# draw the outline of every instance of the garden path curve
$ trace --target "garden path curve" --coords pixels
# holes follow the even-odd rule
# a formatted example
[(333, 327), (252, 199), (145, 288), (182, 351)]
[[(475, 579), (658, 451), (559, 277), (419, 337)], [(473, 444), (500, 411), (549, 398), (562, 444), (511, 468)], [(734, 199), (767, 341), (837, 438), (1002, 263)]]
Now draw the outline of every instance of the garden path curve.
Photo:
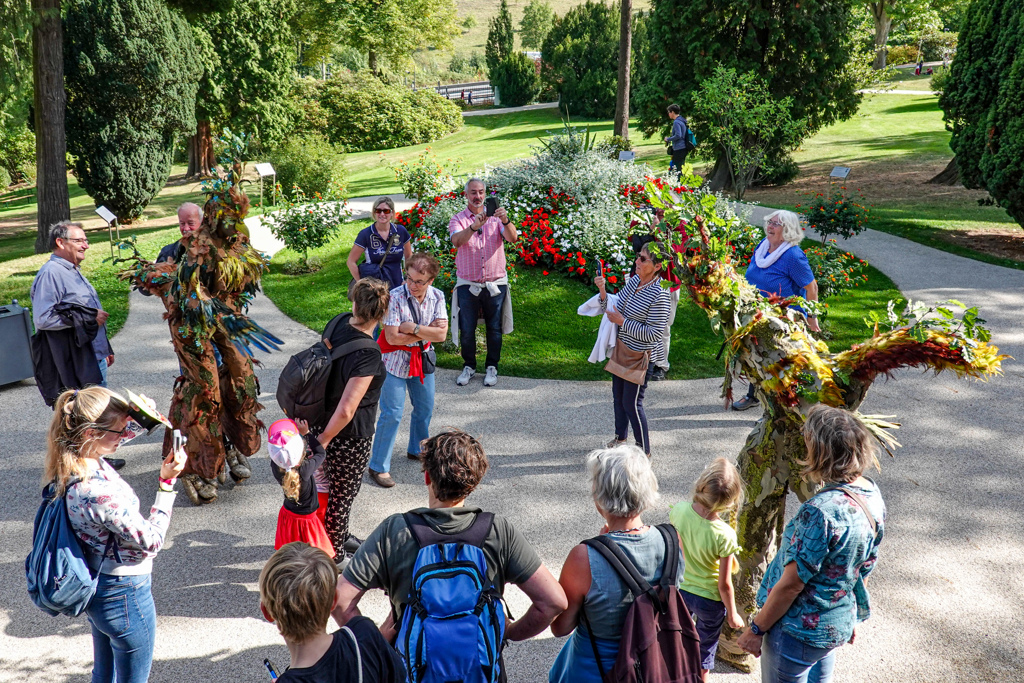
[[(874, 616), (858, 630), (857, 644), (840, 650), (836, 682), (1024, 680), (1020, 614), (1024, 613), (1024, 483), (1021, 479), (1024, 434), (1019, 415), (1024, 386), (1020, 363), (1006, 362), (1006, 375), (986, 384), (905, 372), (872, 388), (863, 410), (898, 415), (904, 426), (898, 435), (904, 446), (877, 476), (890, 510), (881, 560), (871, 580)], [(284, 665), (288, 658), (275, 629), (259, 615), (256, 587), (260, 567), (272, 550), (280, 494), (264, 453), (254, 458), (254, 476), (206, 508), (194, 508), (179, 496), (166, 545), (157, 561), (153, 584), (159, 619), (153, 682), (215, 679), (222, 683), (262, 680), (264, 656)], [(439, 370), (434, 429), (459, 425), (480, 436), (492, 462), (486, 480), (470, 502), (506, 515), (521, 528), (556, 575), (571, 545), (597, 532), (601, 524), (590, 501), (583, 463), (586, 452), (611, 437), (609, 383), (550, 381), (502, 377), (496, 389), (483, 389), (478, 376), (468, 388), (456, 388), (452, 371)], [(25, 593), (22, 564), (29, 547), (46, 427), (50, 416), (31, 382), (0, 388), (5, 476), (0, 479), (0, 631), (0, 681), (87, 681), (91, 663), (90, 635), (85, 619), (48, 618), (31, 605)], [(1024, 359), (1024, 273), (968, 260), (870, 230), (845, 245), (890, 275), (910, 298), (928, 300), (952, 297), (980, 306), (1002, 350)], [(648, 391), (655, 467), (663, 498), (646, 520), (665, 521), (669, 505), (687, 496), (703, 465), (716, 455), (736, 456), (754, 415), (722, 411), (717, 379), (656, 383)], [(166, 407), (176, 364), (158, 300), (133, 294), (128, 322), (113, 342), (118, 358), (110, 373), (111, 387), (139, 390)], [(388, 491), (366, 484), (353, 510), (353, 532), (365, 537), (385, 515), (425, 504), (422, 476), (413, 462), (396, 456), (392, 472), (399, 485)], [(252, 317), (286, 341), (284, 352), (260, 356), (265, 422), (281, 416), (273, 398), (278, 375), (288, 356), (316, 340), (316, 334), (284, 316), (263, 296), (253, 304)], [(506, 651), (511, 682), (542, 681), (562, 641), (545, 634)], [(155, 435), (125, 447), (125, 477), (148, 505), (157, 479), (159, 440)], [(379, 621), (386, 613), (382, 595), (366, 596), (363, 611)], [(720, 666), (712, 681), (757, 681)], [(517, 589), (510, 589), (511, 613), (522, 616), (526, 602)]]

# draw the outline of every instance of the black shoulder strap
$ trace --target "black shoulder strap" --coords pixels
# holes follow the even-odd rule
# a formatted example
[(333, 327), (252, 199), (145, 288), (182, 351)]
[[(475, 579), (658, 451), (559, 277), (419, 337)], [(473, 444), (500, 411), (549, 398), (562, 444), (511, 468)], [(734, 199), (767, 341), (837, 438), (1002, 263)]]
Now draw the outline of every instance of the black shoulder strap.
[(321, 340), (330, 348), (331, 344), (330, 339), (341, 320), (343, 318), (347, 315), (352, 315), (349, 313), (341, 313), (333, 318), (325, 329)]
[(584, 544), (595, 549), (611, 566), (624, 582), (635, 598), (646, 593), (651, 594), (652, 598), (656, 597), (649, 582), (644, 578), (614, 540), (605, 535), (583, 540)]
[(455, 543), (461, 543), (481, 547), (489, 534), (493, 525), (494, 515), (489, 512), (480, 512), (470, 526), (456, 534), (443, 534), (433, 529), (419, 513), (405, 512), (403, 517), (413, 537), (416, 541), (420, 549), (431, 545)]
[(331, 350), (331, 361), (334, 361), (353, 352), (360, 350), (367, 350), (379, 348), (377, 343), (371, 339), (363, 339), (359, 338), (346, 343)]
[(678, 571), (679, 547), (679, 541), (677, 533), (674, 527), (670, 524), (660, 524), (656, 527), (661, 533), (666, 545), (666, 553), (660, 585), (664, 588), (668, 588), (676, 584), (675, 583)]

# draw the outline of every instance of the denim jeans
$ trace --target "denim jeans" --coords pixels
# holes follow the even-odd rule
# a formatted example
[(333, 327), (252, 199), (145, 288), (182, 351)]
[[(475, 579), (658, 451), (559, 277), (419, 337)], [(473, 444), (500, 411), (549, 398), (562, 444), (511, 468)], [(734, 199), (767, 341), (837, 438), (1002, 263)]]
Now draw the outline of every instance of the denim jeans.
[(418, 376), (402, 379), (387, 372), (381, 391), (379, 402), (379, 415), (373, 443), (369, 468), (377, 473), (385, 473), (390, 471), (392, 452), (396, 441), (398, 428), (404, 412), (406, 391), (413, 406), (407, 453), (418, 454), (420, 451), (420, 442), (429, 437), (429, 427), (434, 406), (435, 384), (435, 374), (425, 374), (422, 385)]
[(116, 674), (116, 683), (145, 683), (149, 678), (155, 641), (156, 613), (151, 591), (151, 575), (123, 576), (100, 574), (96, 593), (86, 611), (92, 630), (94, 657), (92, 683), (114, 683)]
[(476, 339), (475, 335), (478, 319), (482, 311), (486, 332), (486, 353), (485, 368), (491, 366), (497, 368), (500, 358), (502, 343), (502, 309), (508, 285), (498, 285), (500, 292), (497, 296), (492, 296), (484, 286), (476, 297), (471, 293), (469, 285), (462, 285), (456, 289), (459, 307), (459, 332), (461, 351), (464, 365), (476, 370)]
[(102, 359), (98, 360), (98, 367), (99, 367), (102, 380), (101, 381), (100, 386), (107, 387), (107, 363), (106, 358)]
[(654, 364), (650, 363), (642, 385), (638, 385), (613, 375), (612, 381), (615, 433), (617, 440), (625, 440), (628, 435), (628, 429), (632, 427), (635, 442), (645, 453), (650, 454), (651, 449), (648, 426), (643, 404), (646, 388), (654, 369)]
[(781, 626), (776, 626), (769, 631), (762, 642), (761, 669), (762, 683), (829, 683), (832, 679), (835, 663), (837, 648), (818, 648), (807, 645), (784, 632)]

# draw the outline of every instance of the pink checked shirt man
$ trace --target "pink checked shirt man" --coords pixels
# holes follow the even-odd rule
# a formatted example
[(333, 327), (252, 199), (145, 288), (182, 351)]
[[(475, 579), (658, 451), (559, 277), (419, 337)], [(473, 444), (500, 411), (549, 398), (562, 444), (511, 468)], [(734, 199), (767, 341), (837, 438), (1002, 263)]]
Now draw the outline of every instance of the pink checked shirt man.
[(449, 227), (453, 245), (457, 248), (455, 261), (457, 281), (452, 310), (453, 326), (453, 338), (458, 335), (465, 367), (455, 383), (464, 387), (476, 373), (476, 348), (475, 331), (479, 317), (483, 317), (486, 330), (485, 386), (494, 386), (497, 381), (497, 369), (500, 358), (503, 333), (511, 332), (511, 309), (504, 248), (504, 241), (515, 242), (518, 238), (516, 227), (509, 219), (505, 209), (500, 206), (489, 219), (485, 211), (486, 186), (479, 178), (471, 178), (465, 186), (468, 208), (452, 217)]

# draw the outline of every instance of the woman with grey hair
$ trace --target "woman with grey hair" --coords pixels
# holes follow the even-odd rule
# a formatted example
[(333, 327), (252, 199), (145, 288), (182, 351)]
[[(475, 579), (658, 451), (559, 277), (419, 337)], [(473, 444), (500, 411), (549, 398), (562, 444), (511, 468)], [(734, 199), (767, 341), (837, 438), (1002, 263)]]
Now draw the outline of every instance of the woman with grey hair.
[[(626, 614), (632, 602), (632, 595), (617, 573), (597, 551), (582, 543), (571, 550), (563, 566), (559, 580), (568, 600), (568, 608), (551, 623), (551, 631), (557, 637), (573, 634), (565, 643), (549, 673), (549, 683), (577, 682), (600, 683), (616, 661)], [(641, 514), (658, 500), (658, 483), (648, 458), (641, 449), (630, 444), (592, 451), (587, 459), (594, 503), (605, 523), (600, 532), (613, 540), (648, 582), (655, 586), (661, 579), (666, 562), (667, 545), (661, 531), (641, 521)], [(675, 582), (684, 575), (681, 550)], [(600, 671), (595, 648), (600, 658)]]
[[(780, 210), (767, 215), (764, 225), (766, 237), (757, 247), (746, 272), (746, 279), (766, 297), (774, 295), (783, 298), (801, 296), (809, 301), (818, 301), (818, 286), (806, 256), (799, 246), (803, 238), (803, 232), (798, 215), (790, 211)], [(755, 395), (755, 385), (751, 383), (746, 396), (732, 404), (733, 410), (745, 410), (760, 404)], [(807, 318), (808, 329), (818, 333), (820, 329), (816, 316)]]

